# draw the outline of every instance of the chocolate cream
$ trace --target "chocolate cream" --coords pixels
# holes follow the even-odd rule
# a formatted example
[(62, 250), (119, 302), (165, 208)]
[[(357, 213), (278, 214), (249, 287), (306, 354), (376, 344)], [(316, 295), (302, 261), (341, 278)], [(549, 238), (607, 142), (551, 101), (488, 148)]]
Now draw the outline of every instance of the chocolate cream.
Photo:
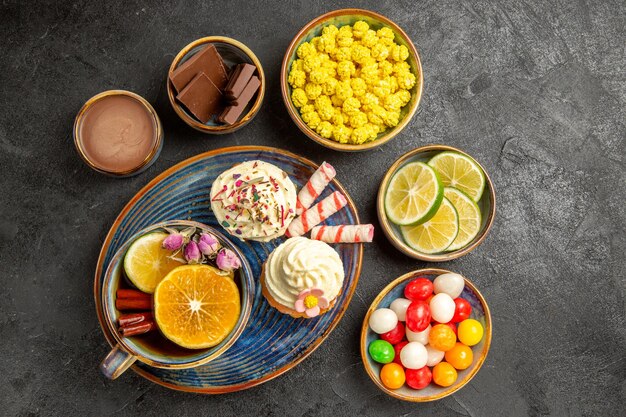
[(114, 173), (120, 173), (132, 170), (143, 164), (154, 149), (157, 138), (157, 125), (153, 116), (143, 103), (132, 97), (124, 95), (109, 95), (98, 100), (85, 111), (79, 129), (79, 136), (83, 151), (88, 160), (101, 170)]

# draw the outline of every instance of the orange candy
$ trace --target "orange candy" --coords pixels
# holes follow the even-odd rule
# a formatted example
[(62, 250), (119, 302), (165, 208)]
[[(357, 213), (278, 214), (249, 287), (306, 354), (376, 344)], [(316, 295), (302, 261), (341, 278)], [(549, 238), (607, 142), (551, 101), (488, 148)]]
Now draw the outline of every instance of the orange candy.
[(471, 348), (459, 342), (457, 342), (453, 348), (445, 352), (445, 360), (450, 364), (457, 370), (463, 370), (468, 368), (472, 364), (473, 360), (473, 353)]
[(454, 347), (457, 340), (456, 336), (453, 330), (448, 326), (444, 324), (437, 324), (431, 328), (429, 336), (429, 345), (434, 349), (446, 352)]
[(450, 364), (446, 362), (441, 362), (435, 366), (432, 371), (433, 377), (433, 382), (440, 386), (444, 387), (448, 387), (452, 385), (457, 379), (457, 372), (454, 367)]
[(384, 365), (381, 370), (380, 375), (381, 381), (386, 388), (391, 389), (397, 389), (403, 386), (406, 378), (404, 370), (402, 366), (396, 363), (392, 362)]

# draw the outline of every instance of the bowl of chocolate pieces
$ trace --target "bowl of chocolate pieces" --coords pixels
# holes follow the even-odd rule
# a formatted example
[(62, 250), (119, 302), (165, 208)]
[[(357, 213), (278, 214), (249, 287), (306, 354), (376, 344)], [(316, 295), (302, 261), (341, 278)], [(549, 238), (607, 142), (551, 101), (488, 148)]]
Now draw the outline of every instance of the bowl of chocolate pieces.
[(167, 90), (170, 103), (175, 111), (185, 123), (197, 130), (210, 134), (222, 134), (234, 132), (251, 121), (260, 109), (264, 97), (265, 87), (265, 76), (260, 62), (254, 53), (242, 43), (230, 38), (218, 36), (210, 36), (193, 41), (182, 49), (173, 60), (168, 73)]

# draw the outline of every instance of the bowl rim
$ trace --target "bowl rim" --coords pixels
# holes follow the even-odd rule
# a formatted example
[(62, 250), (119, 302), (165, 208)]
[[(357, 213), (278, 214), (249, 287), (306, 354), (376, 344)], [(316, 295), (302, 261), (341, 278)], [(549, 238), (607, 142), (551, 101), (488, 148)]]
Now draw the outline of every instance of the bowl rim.
[[(416, 148), (405, 153), (396, 159), (386, 172), (380, 184), (377, 199), (377, 211), (379, 222), (387, 239), (401, 252), (410, 257), (421, 260), (431, 262), (446, 262), (463, 256), (471, 252), (483, 242), (490, 231), (495, 219), (496, 209), (496, 200), (495, 187), (485, 168), (469, 154), (457, 148), (451, 146), (439, 144), (432, 144)], [(469, 245), (455, 251), (438, 254), (427, 254), (419, 252), (409, 246), (397, 236), (392, 229), (392, 225), (386, 215), (384, 205), (384, 195), (387, 188), (392, 177), (403, 164), (418, 154), (433, 151), (447, 151), (456, 152), (468, 157), (478, 165), (482, 170), (485, 177), (486, 189), (483, 194), (488, 190), (490, 201), (490, 206), (485, 226)]]
[[(334, 150), (350, 152), (364, 151), (372, 149), (388, 142), (400, 133), (410, 122), (418, 109), (422, 96), (424, 80), (423, 75), (423, 70), (419, 54), (412, 40), (402, 28), (390, 19), (378, 13), (366, 9), (346, 8), (328, 12), (317, 17), (307, 23), (293, 38), (286, 51), (281, 65), (280, 82), (283, 101), (291, 118), (301, 131), (308, 137), (321, 145)], [(289, 96), (287, 79), (288, 75), (287, 67), (289, 58), (300, 44), (305, 34), (315, 25), (336, 16), (343, 16), (353, 14), (362, 15), (376, 19), (388, 26), (405, 38), (410, 52), (415, 58), (417, 66), (417, 97), (404, 118), (392, 129), (380, 138), (359, 145), (349, 144), (343, 144), (320, 136), (301, 120), (299, 113), (293, 104)]]
[(484, 345), (480, 356), (476, 364), (469, 374), (456, 385), (444, 388), (442, 392), (438, 394), (422, 397), (416, 397), (404, 395), (385, 387), (380, 381), (367, 360), (368, 354), (366, 344), (367, 335), (369, 331), (368, 321), (372, 313), (378, 306), (383, 298), (393, 289), (402, 283), (410, 279), (419, 275), (438, 275), (455, 272), (444, 269), (434, 268), (425, 268), (416, 270), (406, 273), (395, 279), (384, 288), (374, 299), (370, 305), (363, 321), (361, 332), (360, 344), (361, 358), (366, 372), (370, 378), (382, 391), (391, 396), (398, 399), (411, 402), (427, 402), (439, 400), (452, 394), (464, 387), (478, 372), (481, 368), (488, 354), (490, 347), (492, 335), (492, 323), (490, 310), (485, 299), (482, 294), (472, 282), (462, 274), (465, 284), (476, 296), (479, 300), (485, 314)]
[[(168, 70), (166, 81), (167, 93), (170, 104), (179, 117), (188, 125), (193, 128), (204, 133), (211, 134), (225, 134), (234, 132), (249, 123), (258, 112), (261, 106), (265, 95), (266, 79), (262, 65), (260, 61), (250, 48), (239, 41), (232, 38), (221, 36), (208, 36), (192, 41), (180, 50), (173, 60)], [(255, 102), (249, 112), (232, 125), (220, 125), (212, 126), (201, 123), (187, 114), (176, 100), (173, 85), (170, 79), (170, 76), (180, 63), (183, 58), (192, 50), (197, 47), (206, 44), (219, 42), (227, 44), (240, 50), (251, 59), (253, 63), (256, 67), (259, 75), (260, 85)]]
[[(147, 226), (128, 238), (113, 255), (105, 272), (101, 292), (101, 299), (104, 321), (115, 342), (126, 352), (133, 356), (139, 361), (151, 366), (163, 369), (184, 369), (193, 368), (207, 363), (217, 358), (229, 349), (238, 339), (246, 326), (251, 313), (255, 289), (255, 281), (250, 266), (245, 257), (236, 246), (224, 234), (212, 227), (196, 221), (184, 220), (168, 220)], [(145, 356), (142, 352), (132, 348), (118, 333), (117, 329), (109, 319), (113, 315), (106, 300), (111, 286), (111, 272), (114, 264), (123, 263), (123, 258), (130, 244), (143, 235), (168, 227), (194, 227), (214, 234), (223, 242), (227, 243), (229, 249), (233, 250), (241, 260), (242, 301), (240, 316), (236, 325), (224, 340), (227, 342), (212, 352), (213, 347), (204, 349), (197, 349), (200, 356), (203, 350), (208, 355), (188, 362), (174, 363), (159, 362)]]

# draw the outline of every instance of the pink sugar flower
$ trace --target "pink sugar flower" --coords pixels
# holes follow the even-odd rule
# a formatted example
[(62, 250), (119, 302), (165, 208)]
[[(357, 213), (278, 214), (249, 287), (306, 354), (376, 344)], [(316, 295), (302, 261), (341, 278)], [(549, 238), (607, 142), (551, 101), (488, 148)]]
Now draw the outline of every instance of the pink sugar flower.
[(301, 313), (305, 313), (307, 317), (312, 318), (318, 316), (322, 309), (328, 308), (329, 302), (327, 298), (323, 296), (325, 291), (317, 288), (313, 288), (311, 289), (307, 289), (300, 292), (294, 305), (297, 312)]

